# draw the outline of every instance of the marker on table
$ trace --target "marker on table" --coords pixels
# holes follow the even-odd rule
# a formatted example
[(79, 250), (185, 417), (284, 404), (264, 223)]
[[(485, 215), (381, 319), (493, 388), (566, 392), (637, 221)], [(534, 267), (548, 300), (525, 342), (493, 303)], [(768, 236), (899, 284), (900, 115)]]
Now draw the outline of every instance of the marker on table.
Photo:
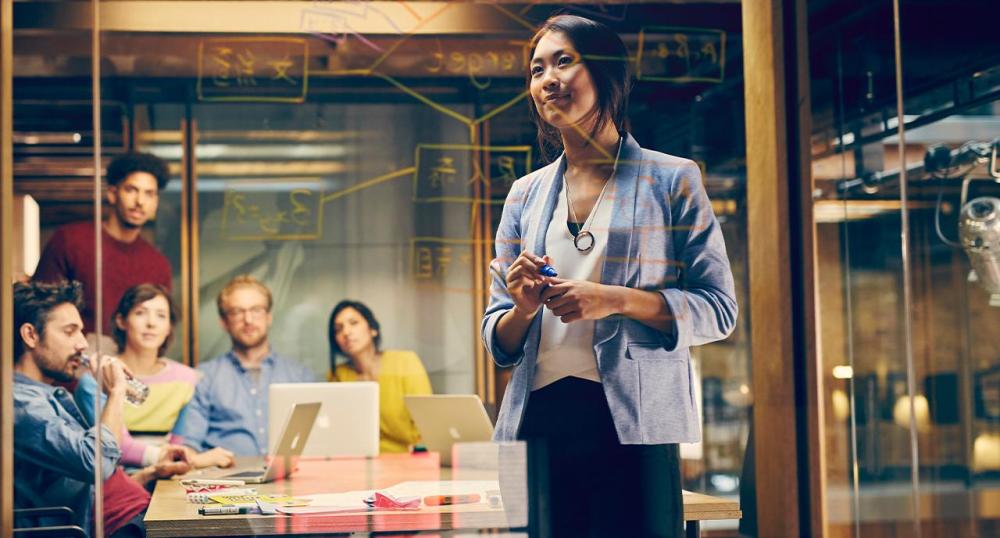
[(477, 503), (480, 501), (480, 495), (476, 494), (463, 494), (459, 495), (437, 495), (424, 497), (423, 500), (424, 504), (428, 506), (436, 506), (462, 504)]
[(234, 506), (207, 506), (205, 507), (200, 507), (198, 511), (200, 515), (208, 516), (209, 515), (231, 515), (248, 514), (251, 508)]

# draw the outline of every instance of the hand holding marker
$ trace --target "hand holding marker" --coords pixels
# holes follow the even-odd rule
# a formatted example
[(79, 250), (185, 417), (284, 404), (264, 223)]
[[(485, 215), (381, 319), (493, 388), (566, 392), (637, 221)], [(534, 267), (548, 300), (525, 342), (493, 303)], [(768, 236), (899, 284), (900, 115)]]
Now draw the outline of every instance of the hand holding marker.
[[(543, 276), (550, 277), (554, 277), (559, 276), (557, 272), (551, 265), (545, 264), (537, 271)], [(489, 266), (490, 270), (494, 272), (501, 280), (506, 281), (506, 275), (498, 269), (491, 264)]]

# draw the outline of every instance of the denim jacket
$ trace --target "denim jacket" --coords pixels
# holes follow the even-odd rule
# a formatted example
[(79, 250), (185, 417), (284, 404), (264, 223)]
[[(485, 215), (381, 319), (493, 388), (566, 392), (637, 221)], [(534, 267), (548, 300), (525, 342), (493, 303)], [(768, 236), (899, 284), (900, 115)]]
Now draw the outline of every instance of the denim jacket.
[[(15, 507), (20, 508), (43, 506), (69, 506), (77, 517), (74, 523), (90, 534), (94, 496), (94, 478), (96, 433), (75, 404), (72, 396), (66, 389), (42, 383), (15, 372), (14, 397), (14, 445)], [(102, 426), (102, 474), (105, 481), (114, 472), (120, 458), (119, 448), (112, 433), (106, 426)]]
[[(624, 316), (611, 316), (595, 321), (593, 347), (601, 379), (620, 442), (628, 444), (691, 443), (701, 438), (689, 348), (724, 339), (734, 330), (738, 313), (733, 279), (721, 229), (704, 188), (699, 168), (692, 161), (641, 148), (629, 134), (625, 136), (615, 177), (612, 217), (600, 282), (660, 293), (675, 319), (668, 331), (660, 332)], [(566, 165), (565, 157), (516, 181), (507, 197), (495, 239), (497, 256), (490, 264), (504, 272), (524, 248), (544, 256), (546, 232), (562, 189), (562, 178)], [(541, 331), (541, 311), (535, 317), (526, 334), (524, 348), (512, 356), (500, 349), (494, 332), (499, 319), (514, 306), (503, 279), (494, 273), (490, 289), (490, 300), (481, 323), (483, 341), (497, 365), (514, 368), (511, 380), (505, 392), (494, 437), (501, 442), (516, 439), (532, 386)]]

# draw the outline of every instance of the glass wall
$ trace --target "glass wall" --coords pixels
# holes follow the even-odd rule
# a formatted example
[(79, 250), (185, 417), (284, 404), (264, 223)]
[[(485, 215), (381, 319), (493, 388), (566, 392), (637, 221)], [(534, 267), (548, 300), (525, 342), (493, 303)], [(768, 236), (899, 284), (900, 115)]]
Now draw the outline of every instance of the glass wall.
[[(532, 32), (522, 23), (543, 20), (550, 7), (455, 6), (455, 17), (483, 16), (492, 27), (479, 37), (434, 33), (420, 28), (397, 36), (378, 33), (341, 36), (330, 26), (343, 17), (361, 31), (374, 20), (404, 16), (394, 13), (362, 16), (336, 4), (318, 3), (304, 10), (293, 37), (264, 38), (236, 30), (158, 36), (169, 46), (141, 47), (152, 38), (143, 32), (106, 30), (102, 42), (105, 56), (134, 55), (131, 72), (119, 74), (117, 92), (132, 96), (138, 126), (137, 143), (171, 162), (178, 175), (188, 157), (198, 225), (191, 227), (191, 285), (197, 294), (191, 361), (206, 362), (229, 350), (228, 336), (218, 328), (215, 298), (224, 283), (238, 273), (252, 273), (270, 285), (275, 296), (274, 346), (324, 376), (330, 369), (326, 327), (331, 307), (343, 298), (369, 303), (381, 324), (384, 346), (418, 351), (436, 392), (480, 393), (488, 404), (499, 404), (505, 372), (494, 372), (478, 345), (478, 313), (485, 307), (485, 261), (492, 257), (492, 234), (512, 180), (544, 163), (526, 115), (523, 89), (524, 45)], [(612, 24), (626, 37), (638, 72), (630, 116), (635, 137), (651, 148), (696, 159), (706, 172), (706, 183), (725, 233), (742, 305), (746, 303), (745, 172), (742, 163), (742, 95), (738, 5), (728, 6), (715, 18), (706, 6), (620, 6), (576, 9)], [(691, 487), (734, 495), (740, 478), (750, 396), (745, 315), (737, 332), (726, 341), (696, 350), (703, 387), (706, 447), (691, 448)], [(158, 245), (175, 244), (179, 224), (165, 216), (157, 227)], [(171, 200), (182, 184), (173, 182), (165, 195)], [(176, 77), (193, 74), (187, 87)], [(272, 30), (289, 30), (275, 21)]]
[[(54, 44), (67, 21), (51, 9), (24, 7), (34, 22), (16, 33), (15, 129), (27, 134), (41, 125), (71, 142), (18, 147), (17, 190), (41, 201), (41, 246), (65, 223), (93, 217), (93, 180), (80, 168), (94, 155), (89, 136), (101, 136), (103, 164), (129, 151), (149, 152), (167, 161), (170, 180), (159, 194), (157, 214), (140, 232), (169, 261), (171, 293), (179, 315), (166, 359), (194, 367), (210, 365), (233, 347), (215, 302), (224, 285), (236, 275), (251, 274), (270, 288), (274, 301), (269, 339), (275, 351), (301, 363), (318, 379), (326, 379), (334, 366), (328, 339), (330, 309), (344, 298), (365, 302), (379, 321), (383, 348), (412, 350), (419, 356), (436, 394), (478, 394), (494, 419), (510, 372), (495, 368), (479, 342), (479, 322), (488, 297), (488, 266), (503, 202), (514, 180), (547, 163), (539, 150), (525, 100), (526, 46), (535, 26), (558, 9), (607, 22), (626, 39), (635, 84), (629, 108), (630, 132), (643, 147), (696, 160), (724, 233), (742, 314), (734, 334), (724, 341), (693, 349), (704, 441), (683, 448), (685, 488), (738, 501), (751, 404), (747, 275), (746, 190), (740, 3), (589, 4), (274, 2), (239, 10), (230, 2), (101, 2), (99, 100), (91, 95), (88, 33), (63, 50)], [(468, 465), (447, 471), (466, 480), (487, 477), (509, 456), (494, 446), (463, 456)], [(378, 469), (368, 468), (354, 487), (387, 487)], [(435, 469), (416, 466), (406, 476), (410, 481), (442, 478)], [(90, 134), (90, 107), (97, 106), (103, 125), (100, 133)], [(704, 524), (734, 535), (735, 519)], [(454, 520), (416, 522), (418, 528), (448, 527)], [(467, 526), (498, 526), (495, 521), (470, 518)], [(66, 182), (66, 169), (82, 175), (78, 182)], [(368, 521), (368, 530), (393, 530)], [(69, 154), (76, 168), (60, 167)], [(305, 532), (293, 526), (275, 531)]]
[[(1000, 132), (1000, 54), (989, 23), (980, 17), (987, 3), (970, 1), (939, 5), (899, 2), (899, 43), (895, 42), (893, 3), (813, 3), (810, 51), (813, 98), (813, 174), (815, 182), (824, 402), (826, 408), (827, 500), (830, 536), (989, 536), (997, 533), (997, 482), (1000, 460), (997, 384), (1000, 314), (995, 277), (1000, 260), (989, 245), (996, 241), (998, 175), (991, 162)], [(898, 115), (897, 83), (902, 91), (902, 116)]]

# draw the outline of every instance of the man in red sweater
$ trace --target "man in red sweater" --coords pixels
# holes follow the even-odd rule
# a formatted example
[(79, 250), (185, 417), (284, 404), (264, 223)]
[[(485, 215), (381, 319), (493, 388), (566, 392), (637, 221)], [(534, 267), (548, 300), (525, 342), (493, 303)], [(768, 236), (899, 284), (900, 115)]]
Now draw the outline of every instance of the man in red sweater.
[[(110, 318), (124, 292), (132, 286), (144, 283), (160, 284), (170, 291), (172, 273), (168, 259), (140, 235), (143, 226), (155, 216), (161, 191), (169, 179), (167, 163), (151, 154), (133, 153), (120, 156), (111, 161), (107, 169), (107, 201), (110, 209), (107, 220), (102, 224), (103, 274), (101, 334), (111, 334)], [(85, 333), (96, 333), (96, 292), (97, 276), (95, 264), (95, 226), (91, 220), (64, 225), (57, 230), (46, 245), (34, 276), (35, 281), (50, 282), (77, 280), (83, 284), (85, 304), (82, 313)]]

